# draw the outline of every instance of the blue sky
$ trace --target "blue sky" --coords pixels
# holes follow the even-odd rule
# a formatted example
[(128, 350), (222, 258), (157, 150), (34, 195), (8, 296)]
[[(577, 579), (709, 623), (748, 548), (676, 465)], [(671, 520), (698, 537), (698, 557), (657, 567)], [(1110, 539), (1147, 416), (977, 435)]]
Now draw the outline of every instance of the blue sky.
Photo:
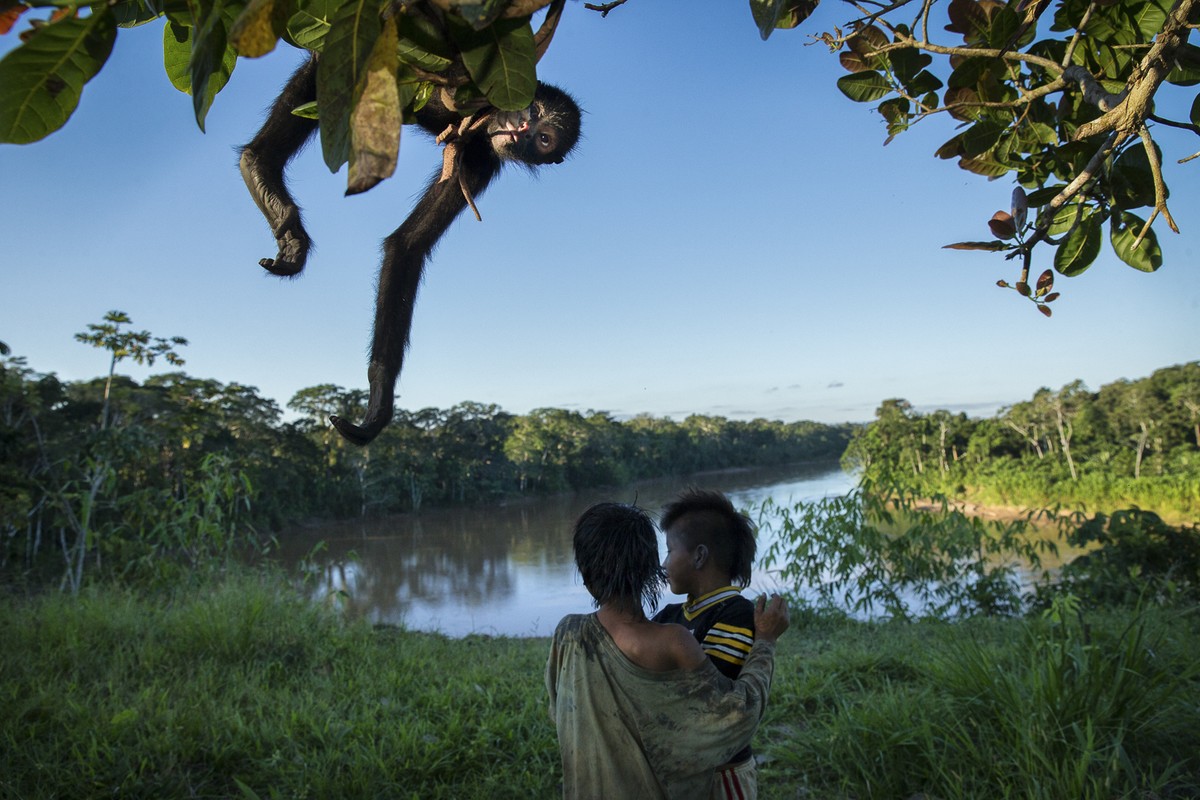
[[(603, 18), (573, 0), (538, 75), (575, 93), (586, 111), (584, 139), (575, 158), (534, 178), (514, 169), (478, 200), (483, 222), (461, 218), (446, 236), (426, 273), (397, 401), (405, 409), (485, 401), (519, 414), (543, 406), (681, 418), (691, 413), (827, 421), (867, 420), (883, 398), (904, 397), (920, 409), (947, 408), (980, 415), (1080, 377), (1092, 388), (1200, 357), (1200, 162), (1174, 163), (1200, 148), (1195, 135), (1159, 130), (1180, 236), (1157, 224), (1166, 264), (1153, 276), (1133, 271), (1107, 252), (1080, 279), (1060, 279), (1052, 320), (994, 282), (1016, 273), (999, 255), (941, 250), (945, 243), (988, 238), (987, 219), (1008, 206), (1012, 183), (981, 179), (931, 155), (955, 131), (949, 118), (931, 119), (886, 146), (882, 118), (836, 91), (837, 60), (808, 36), (846, 21), (847, 7), (829, 2), (801, 28), (761, 40), (745, 3), (632, 2)], [(286, 46), (261, 60), (242, 60), (199, 132), (187, 97), (171, 87), (162, 69), (161, 30), (158, 24), (121, 32), (113, 55), (64, 129), (31, 146), (0, 145), (0, 181), (8, 212), (0, 263), (0, 337), (35, 368), (73, 381), (103, 374), (106, 355), (72, 339), (111, 308), (130, 313), (135, 328), (189, 339), (184, 370), (194, 376), (247, 384), (284, 405), (296, 390), (323, 383), (364, 389), (379, 243), (403, 218), (440, 157), (424, 136), (405, 130), (397, 175), (364, 195), (344, 198), (345, 172), (331, 176), (314, 146), (294, 161), (290, 178), (316, 246), (303, 277), (289, 282), (270, 277), (256, 264), (275, 247), (236, 170), (235, 146), (248, 140), (301, 55)], [(122, 364), (122, 372), (144, 380), (147, 370)], [(0, 54), (16, 45), (12, 35), (0, 39)]]

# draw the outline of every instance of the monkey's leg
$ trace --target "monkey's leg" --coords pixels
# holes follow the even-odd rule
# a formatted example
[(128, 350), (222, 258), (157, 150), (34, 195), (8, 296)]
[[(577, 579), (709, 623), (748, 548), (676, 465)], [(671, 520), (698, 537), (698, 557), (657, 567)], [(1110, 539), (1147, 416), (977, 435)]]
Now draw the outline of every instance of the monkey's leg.
[[(395, 384), (402, 369), (404, 354), (408, 345), (416, 298), (425, 265), (436, 244), (467, 203), (458, 180), (440, 180), (436, 175), (425, 193), (401, 226), (384, 240), (384, 253), (379, 275), (373, 339), (368, 374), (370, 388), (368, 409), (363, 423), (359, 426), (337, 416), (331, 416), (331, 422), (346, 439), (358, 445), (369, 444), (387, 425), (393, 416)], [(465, 144), (461, 168), (472, 196), (481, 195), (500, 167), (485, 136), (477, 136)]]
[(316, 58), (312, 57), (293, 74), (272, 107), (265, 122), (254, 138), (241, 150), (240, 171), (253, 199), (270, 226), (279, 248), (275, 259), (263, 258), (259, 264), (273, 274), (284, 276), (296, 275), (303, 270), (311, 243), (302, 223), (300, 210), (287, 188), (284, 171), (289, 161), (303, 146), (317, 129), (317, 121), (295, 115), (291, 111), (298, 106), (316, 99)]

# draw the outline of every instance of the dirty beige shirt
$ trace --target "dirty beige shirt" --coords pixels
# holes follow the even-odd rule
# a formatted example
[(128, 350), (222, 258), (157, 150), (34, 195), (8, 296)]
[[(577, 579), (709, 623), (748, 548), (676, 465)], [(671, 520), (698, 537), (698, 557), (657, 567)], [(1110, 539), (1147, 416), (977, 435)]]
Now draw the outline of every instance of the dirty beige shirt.
[(622, 653), (594, 614), (565, 616), (555, 631), (545, 676), (550, 698), (550, 712), (556, 723), (564, 775), (563, 794), (569, 800), (610, 800), (614, 798), (689, 800), (708, 797), (715, 769), (748, 744), (765, 710), (773, 671), (774, 643), (756, 641), (736, 682), (722, 676), (708, 659), (698, 669), (655, 672), (637, 666)]

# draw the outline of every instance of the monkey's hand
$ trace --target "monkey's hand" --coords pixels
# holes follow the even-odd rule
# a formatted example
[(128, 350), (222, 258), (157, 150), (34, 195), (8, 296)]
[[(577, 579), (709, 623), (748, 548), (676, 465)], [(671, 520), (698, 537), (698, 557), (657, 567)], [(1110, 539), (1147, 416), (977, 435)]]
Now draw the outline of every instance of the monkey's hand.
[(254, 201), (270, 225), (278, 247), (277, 255), (274, 259), (264, 258), (259, 261), (260, 266), (273, 274), (281, 276), (293, 276), (300, 273), (305, 265), (311, 241), (303, 226), (299, 208), (289, 193), (283, 180), (282, 164), (274, 168), (268, 167), (248, 146), (242, 152), (239, 164), (241, 174)]

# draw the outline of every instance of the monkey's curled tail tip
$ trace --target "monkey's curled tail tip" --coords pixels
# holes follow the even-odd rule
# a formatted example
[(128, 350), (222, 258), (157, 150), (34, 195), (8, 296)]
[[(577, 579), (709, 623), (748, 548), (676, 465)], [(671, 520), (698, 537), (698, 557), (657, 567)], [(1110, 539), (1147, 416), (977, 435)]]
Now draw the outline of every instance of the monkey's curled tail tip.
[(385, 424), (373, 424), (371, 420), (366, 420), (362, 426), (356, 425), (336, 415), (330, 415), (330, 421), (342, 436), (351, 443), (360, 446), (364, 446), (370, 443), (378, 436)]

